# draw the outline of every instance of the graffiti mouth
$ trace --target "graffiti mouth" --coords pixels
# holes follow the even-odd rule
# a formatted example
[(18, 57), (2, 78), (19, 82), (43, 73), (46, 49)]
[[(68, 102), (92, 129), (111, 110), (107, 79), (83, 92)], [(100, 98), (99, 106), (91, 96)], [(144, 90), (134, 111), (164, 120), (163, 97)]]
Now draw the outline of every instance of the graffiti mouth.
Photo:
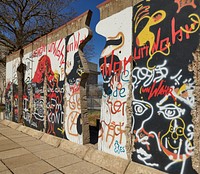
[(140, 143), (145, 145), (149, 145), (148, 140), (149, 139), (148, 136), (145, 136), (143, 137), (139, 139), (138, 138), (138, 142), (140, 142)]
[(144, 159), (150, 159), (152, 155), (147, 153), (144, 149), (140, 147), (139, 149), (136, 149), (137, 154), (141, 157), (139, 158), (144, 158), (142, 159), (146, 158)]

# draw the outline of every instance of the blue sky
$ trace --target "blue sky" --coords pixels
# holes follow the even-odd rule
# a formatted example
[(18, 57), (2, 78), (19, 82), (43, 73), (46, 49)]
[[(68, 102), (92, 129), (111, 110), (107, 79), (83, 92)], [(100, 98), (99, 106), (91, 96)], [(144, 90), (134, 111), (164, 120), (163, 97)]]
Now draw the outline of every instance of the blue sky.
[(103, 2), (105, 2), (105, 0), (78, 0), (74, 2), (73, 1), (72, 7), (76, 10), (78, 14), (76, 15), (78, 16), (88, 10), (91, 10), (93, 12), (91, 21), (90, 26), (93, 32), (93, 36), (91, 40), (91, 41), (94, 45), (95, 51), (94, 49), (95, 55), (96, 56), (89, 61), (99, 64), (98, 63), (100, 56), (101, 52), (103, 49), (105, 42), (105, 38), (96, 33), (95, 28), (97, 23), (99, 22), (100, 18), (100, 14), (99, 10), (96, 6), (102, 3)]

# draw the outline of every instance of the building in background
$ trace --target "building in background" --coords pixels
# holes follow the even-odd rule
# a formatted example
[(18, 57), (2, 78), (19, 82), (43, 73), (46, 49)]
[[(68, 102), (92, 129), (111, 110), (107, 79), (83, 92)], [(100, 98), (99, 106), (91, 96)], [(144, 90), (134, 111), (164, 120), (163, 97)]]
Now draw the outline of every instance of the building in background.
[(100, 72), (98, 72), (98, 65), (94, 63), (90, 62), (88, 62), (88, 67), (90, 72), (87, 81), (87, 88), (86, 92), (88, 105), (88, 109), (91, 109), (100, 110), (101, 104), (102, 89), (102, 85), (98, 84), (98, 75), (100, 75)]

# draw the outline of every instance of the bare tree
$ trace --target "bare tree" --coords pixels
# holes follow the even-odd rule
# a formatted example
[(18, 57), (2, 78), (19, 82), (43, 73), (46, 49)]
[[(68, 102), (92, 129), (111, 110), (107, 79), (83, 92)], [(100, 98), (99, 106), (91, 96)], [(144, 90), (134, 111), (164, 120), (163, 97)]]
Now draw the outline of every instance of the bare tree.
[[(25, 68), (22, 63), (23, 53), (23, 46), (24, 46), (31, 42), (35, 39), (41, 36), (46, 34), (51, 31), (75, 17), (76, 12), (69, 6), (74, 0), (0, 0), (0, 46), (4, 46), (9, 50), (8, 53), (15, 51), (20, 50), (20, 64), (17, 70), (18, 82), (18, 103), (19, 107), (18, 116), (18, 122), (22, 122), (23, 102), (22, 98), (23, 94), (23, 86), (24, 72)], [(0, 62), (4, 62), (2, 61), (6, 59), (1, 59)]]
[(0, 3), (0, 44), (6, 46), (11, 51), (15, 51), (21, 49), (25, 45), (32, 41), (36, 38), (49, 32), (71, 19), (75, 16), (75, 11), (71, 8), (66, 8), (75, 0), (1, 0)]

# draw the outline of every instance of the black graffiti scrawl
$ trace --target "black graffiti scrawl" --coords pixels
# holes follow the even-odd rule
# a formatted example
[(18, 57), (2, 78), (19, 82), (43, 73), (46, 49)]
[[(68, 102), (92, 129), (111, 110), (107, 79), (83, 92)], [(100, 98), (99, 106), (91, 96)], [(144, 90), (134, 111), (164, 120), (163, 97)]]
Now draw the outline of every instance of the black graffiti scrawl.
[(191, 174), (196, 173), (191, 164), (191, 157), (195, 148), (193, 143), (194, 127), (192, 120), (191, 111), (195, 104), (195, 99), (193, 93), (195, 86), (193, 76), (193, 72), (189, 72), (188, 65), (192, 63), (193, 59), (193, 53), (199, 44), (198, 37), (200, 25), (200, 9), (198, 0), (152, 0), (150, 1), (144, 1), (134, 6), (133, 15), (133, 52), (136, 65), (132, 73), (133, 85), (133, 119), (132, 132), (135, 136), (135, 150), (132, 154), (132, 160), (145, 165), (159, 169), (168, 173), (172, 173)]

